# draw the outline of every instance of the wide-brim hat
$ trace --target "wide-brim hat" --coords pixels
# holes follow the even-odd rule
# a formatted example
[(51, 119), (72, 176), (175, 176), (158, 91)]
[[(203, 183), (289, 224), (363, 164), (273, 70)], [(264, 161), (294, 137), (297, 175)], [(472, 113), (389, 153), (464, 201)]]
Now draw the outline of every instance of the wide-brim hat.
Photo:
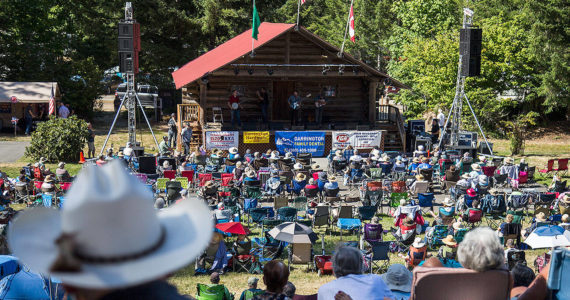
[(129, 175), (120, 162), (112, 162), (102, 167), (88, 166), (80, 173), (67, 195), (66, 204), (60, 211), (42, 207), (34, 208), (20, 213), (9, 228), (8, 237), (9, 244), (14, 254), (28, 267), (38, 273), (54, 276), (66, 284), (76, 287), (91, 289), (118, 289), (137, 285), (165, 277), (195, 260), (208, 244), (212, 233), (212, 225), (208, 209), (204, 204), (194, 200), (186, 200), (158, 212), (153, 206), (152, 195), (136, 178)]
[(215, 186), (213, 185), (215, 185), (213, 181), (209, 180), (210, 181), (206, 181), (204, 185), (206, 188), (211, 188)]
[(386, 162), (388, 161), (388, 157), (384, 156), (382, 156), (377, 160), (380, 162)]
[(454, 206), (454, 202), (450, 197), (446, 197), (443, 201), (443, 203), (442, 201), (443, 206), (452, 207)]
[(400, 264), (393, 264), (388, 268), (387, 272), (381, 275), (382, 279), (390, 290), (395, 290), (409, 293), (411, 291), (412, 283), (412, 279), (413, 275), (404, 265)]
[(296, 170), (301, 170), (303, 169), (303, 165), (300, 163), (296, 163), (293, 165), (293, 169)]
[(229, 153), (232, 154), (236, 154), (238, 153), (238, 149), (236, 147), (233, 147), (229, 148)]
[(469, 174), (470, 173), (465, 173), (461, 175), (461, 178), (466, 179), (470, 179), (471, 178)]
[(292, 157), (293, 156), (291, 152), (287, 152), (286, 154), (285, 152), (285, 158), (287, 159)]
[(423, 175), (419, 174), (415, 176), (418, 181), (423, 181), (425, 179)]
[(412, 242), (412, 247), (417, 248), (423, 248), (426, 244), (421, 237), (416, 237), (414, 240), (413, 244)]
[(544, 212), (539, 212), (535, 217), (536, 221), (539, 222), (547, 222), (547, 220), (546, 216)]
[(45, 157), (41, 157), (39, 161), (42, 165), (44, 163), (48, 161), (47, 160)]
[(49, 176), (48, 174), (44, 180), (44, 182), (54, 182), (54, 176), (50, 174)]
[(342, 156), (342, 151), (338, 150), (335, 151), (335, 156)]
[(511, 163), (511, 165), (514, 161), (515, 160), (511, 157), (508, 157), (504, 158), (504, 163)]
[(270, 186), (271, 189), (275, 189), (279, 188), (280, 184), (281, 184), (280, 181), (272, 181), (269, 186)]
[(561, 202), (568, 204), (570, 203), (570, 196), (567, 194), (566, 194), (562, 197)]
[(486, 160), (486, 157), (481, 155), (481, 156), (478, 157), (479, 161), (481, 161), (482, 162)]
[(442, 243), (443, 243), (449, 246), (456, 246), (457, 244), (457, 242), (452, 235), (448, 235), (446, 238), (442, 239)]
[(479, 185), (486, 186), (489, 184), (488, 179), (489, 178), (485, 175), (479, 175), (478, 177), (478, 181)]
[(295, 177), (295, 180), (298, 181), (304, 181), (306, 179), (306, 175), (302, 173), (297, 173)]
[(474, 171), (481, 171), (481, 167), (480, 165), (475, 163), (476, 164), (472, 164), (471, 167)]
[(316, 164), (312, 164), (311, 167), (312, 170), (321, 170), (321, 166), (319, 164), (315, 163)]
[(328, 179), (329, 182), (335, 182), (337, 180), (335, 176), (333, 175), (331, 175)]
[(65, 166), (65, 162), (60, 162), (58, 165), (59, 168), (63, 168)]
[(372, 155), (379, 155), (380, 153), (381, 152), (377, 149), (373, 149), (371, 152)]
[(418, 157), (414, 157), (412, 160), (413, 163), (419, 163), (419, 158)]
[(477, 195), (476, 191), (472, 188), (468, 188), (470, 189), (467, 189), (466, 193), (471, 197), (475, 197)]
[(499, 190), (495, 189), (496, 188), (492, 188), (489, 190), (489, 194), (492, 194), (490, 195), (495, 196), (499, 194)]

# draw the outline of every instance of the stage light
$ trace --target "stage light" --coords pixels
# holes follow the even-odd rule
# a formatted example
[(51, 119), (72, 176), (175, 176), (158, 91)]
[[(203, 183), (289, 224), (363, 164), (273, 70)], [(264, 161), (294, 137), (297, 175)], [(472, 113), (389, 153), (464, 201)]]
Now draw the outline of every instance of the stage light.
[(338, 73), (340, 74), (338, 75), (343, 75), (344, 73), (344, 65), (340, 65), (339, 68)]
[(249, 75), (252, 75), (254, 72), (255, 71), (251, 68), (247, 68), (249, 69), (247, 71)]
[(238, 67), (235, 67), (234, 70), (234, 74), (237, 75), (239, 74), (240, 70)]
[(322, 75), (327, 75), (327, 73), (330, 69), (329, 67), (325, 65), (323, 68), (322, 73)]

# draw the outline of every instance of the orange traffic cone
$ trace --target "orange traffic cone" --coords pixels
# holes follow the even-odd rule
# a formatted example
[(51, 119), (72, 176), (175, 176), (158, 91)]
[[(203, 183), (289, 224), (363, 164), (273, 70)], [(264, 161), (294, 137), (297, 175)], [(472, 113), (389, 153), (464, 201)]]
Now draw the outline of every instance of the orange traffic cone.
[(80, 151), (80, 157), (79, 164), (82, 164), (86, 162), (83, 151)]

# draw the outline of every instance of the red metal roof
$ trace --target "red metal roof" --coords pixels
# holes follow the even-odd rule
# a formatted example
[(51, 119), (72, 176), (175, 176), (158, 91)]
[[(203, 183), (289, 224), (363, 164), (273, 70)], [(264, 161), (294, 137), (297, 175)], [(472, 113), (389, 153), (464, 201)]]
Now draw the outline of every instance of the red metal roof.
[[(207, 52), (199, 57), (193, 60), (172, 73), (173, 78), (177, 89), (200, 78), (207, 73), (212, 72), (251, 52), (251, 43), (252, 37), (251, 28), (212, 50)], [(255, 42), (254, 47), (257, 48), (274, 39), (295, 26), (295, 24), (274, 23), (264, 22), (260, 25), (258, 38)]]

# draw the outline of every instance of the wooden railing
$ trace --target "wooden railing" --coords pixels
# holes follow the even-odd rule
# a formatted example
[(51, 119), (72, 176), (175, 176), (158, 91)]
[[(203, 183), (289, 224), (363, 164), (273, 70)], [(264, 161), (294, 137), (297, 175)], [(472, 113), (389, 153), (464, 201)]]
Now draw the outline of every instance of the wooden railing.
[(399, 134), (401, 139), (403, 148), (405, 149), (405, 144), (406, 142), (404, 125), (403, 118), (398, 108), (394, 106), (390, 105), (378, 105), (378, 111), (376, 120), (380, 122), (388, 122), (394, 124), (398, 127)]

